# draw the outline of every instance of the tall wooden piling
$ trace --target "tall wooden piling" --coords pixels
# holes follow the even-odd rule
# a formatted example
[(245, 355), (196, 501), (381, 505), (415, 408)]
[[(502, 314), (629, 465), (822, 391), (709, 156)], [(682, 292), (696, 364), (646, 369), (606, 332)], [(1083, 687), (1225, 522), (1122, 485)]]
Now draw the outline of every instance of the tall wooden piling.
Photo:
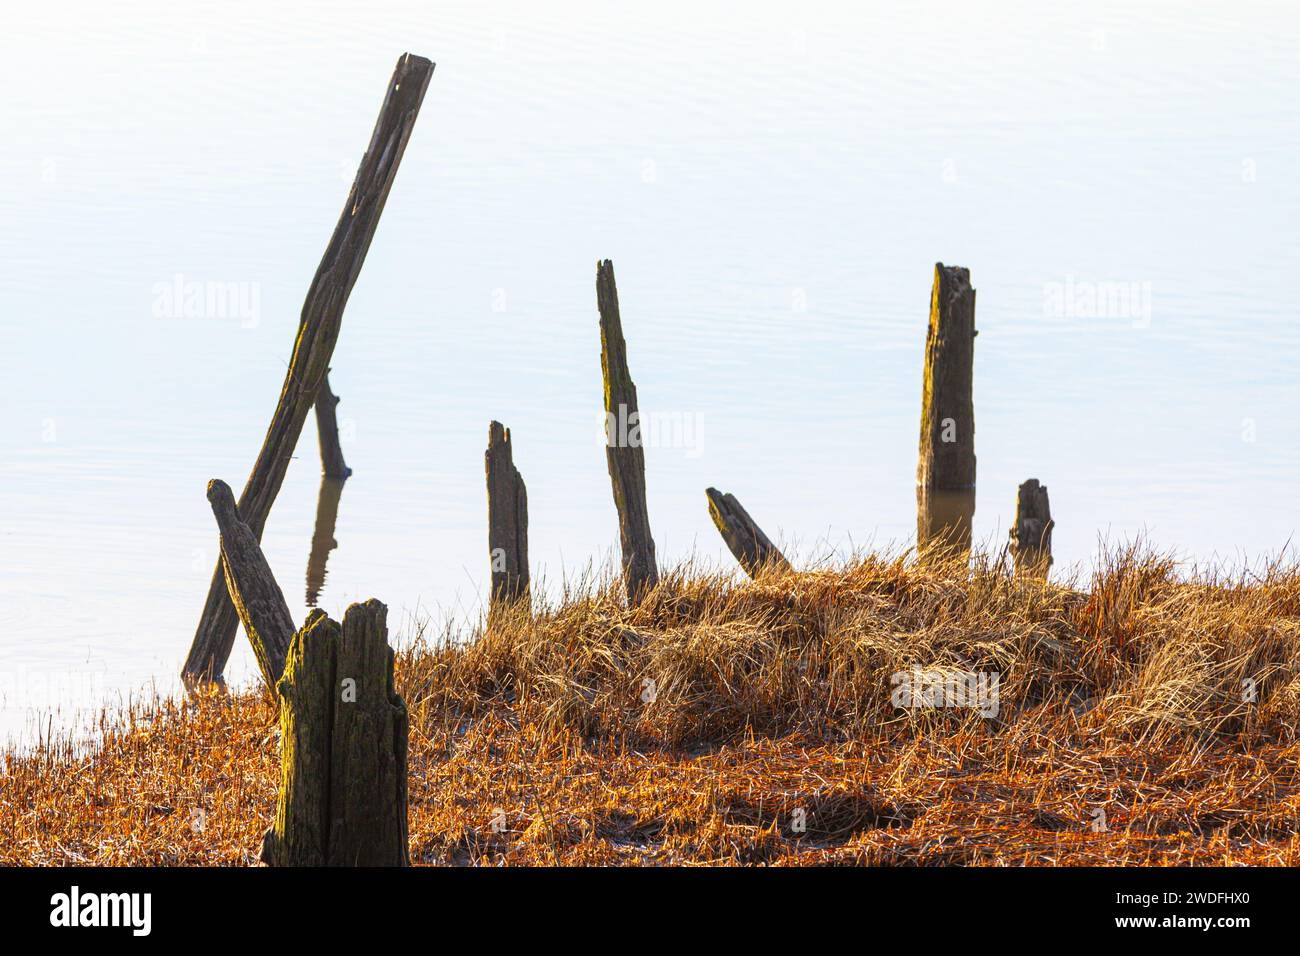
[(619, 522), (622, 565), (629, 602), (635, 604), (658, 582), (655, 548), (650, 529), (646, 495), (644, 454), (636, 389), (629, 372), (613, 266), (609, 259), (597, 264), (596, 284), (601, 336), (601, 358), (604, 387), (607, 463)]
[(314, 404), (322, 466), (322, 473), (326, 478), (345, 479), (353, 473), (344, 460), (339, 437), (336, 410), (340, 398), (332, 392), (327, 372), (322, 378)]
[(1051, 550), (1051, 537), (1054, 524), (1051, 514), (1047, 487), (1032, 477), (1020, 485), (1018, 490), (1015, 522), (1010, 531), (1010, 549), (1014, 559), (1016, 576), (1045, 578), (1053, 561)]
[(769, 567), (784, 570), (790, 570), (790, 564), (734, 496), (711, 487), (706, 490), (710, 516), (731, 551), (741, 565), (751, 577), (757, 577), (762, 570)]
[(973, 376), (973, 348), (975, 335), (975, 290), (971, 287), (969, 269), (935, 264), (925, 356), (917, 486), (918, 512), (918, 552), (939, 551), (961, 555), (969, 553), (975, 503), (976, 461), (974, 449)]
[(510, 430), (493, 420), (489, 427), (485, 466), (488, 499), (489, 551), (491, 574), (491, 606), (495, 607), (527, 597), (529, 592), (529, 571), (527, 541), (527, 493), (522, 477), (514, 464)]
[[(343, 309), (363, 265), (435, 65), (426, 59), (408, 54), (399, 59), (372, 135), (343, 210), (304, 302), (293, 354), (267, 435), (237, 505), (241, 516), (259, 540), (308, 414), (318, 397), (340, 329)], [(238, 629), (238, 617), (228, 595), (222, 568), (218, 564), (182, 674), (188, 686), (204, 680), (219, 683)]]
[(264, 836), (262, 860), (272, 866), (405, 866), (409, 864), (407, 775), (409, 719), (405, 705), (393, 685), (393, 653), (387, 642), (386, 607), (374, 599), (348, 607), (341, 626), (316, 609), (293, 639), (284, 674), (278, 684), (281, 726), (281, 782), (275, 824)]

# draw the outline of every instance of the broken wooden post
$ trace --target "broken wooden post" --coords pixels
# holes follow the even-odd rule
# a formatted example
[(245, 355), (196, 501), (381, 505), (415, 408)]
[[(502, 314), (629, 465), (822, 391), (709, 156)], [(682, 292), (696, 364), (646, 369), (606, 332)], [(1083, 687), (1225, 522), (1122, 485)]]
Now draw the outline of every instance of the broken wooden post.
[(969, 269), (936, 263), (926, 344), (917, 486), (918, 510), (918, 552), (934, 550), (963, 555), (970, 553), (971, 528), (975, 506), (976, 462), (974, 450), (973, 377), (973, 346), (975, 335), (975, 290), (971, 287)]
[(348, 607), (341, 627), (319, 610), (312, 611), (292, 643), (284, 674), (279, 683), (281, 734), (281, 782), (275, 822), (263, 839), (262, 860), (272, 866), (409, 866), (407, 776), (408, 714), (402, 698), (395, 693), (393, 681), (394, 655), (387, 642), (386, 606), (373, 599)]
[(722, 493), (711, 487), (706, 489), (710, 516), (731, 551), (741, 565), (751, 577), (757, 577), (763, 568), (772, 567), (785, 571), (791, 570), (790, 564), (733, 495)]
[[(434, 67), (427, 59), (406, 54), (399, 59), (374, 130), (340, 218), (305, 299), (292, 357), (268, 432), (237, 506), (243, 519), (259, 539), (308, 414), (316, 400), (339, 333), (343, 310), (365, 259)], [(181, 675), (189, 686), (204, 680), (219, 683), (238, 628), (238, 618), (228, 596), (220, 564), (214, 573), (200, 621)]]
[(338, 543), (334, 536), (341, 493), (345, 484), (344, 480), (323, 476), (321, 480), (313, 535), (308, 560), (306, 576), (306, 604), (310, 607), (316, 606), (320, 592), (325, 582), (328, 558), (331, 551), (337, 547)]
[(513, 461), (510, 430), (493, 420), (489, 425), (488, 445), (485, 454), (485, 466), (488, 501), (489, 549), (491, 565), (491, 607), (527, 598), (529, 591), (529, 571), (527, 545), (527, 495), (523, 480)]
[(601, 358), (604, 387), (607, 463), (619, 520), (622, 565), (629, 602), (635, 604), (658, 583), (658, 575), (654, 544), (649, 526), (645, 482), (644, 452), (636, 389), (629, 372), (612, 261), (605, 260), (597, 264), (596, 284), (601, 336)]
[(341, 448), (338, 431), (336, 409), (340, 399), (331, 390), (327, 371), (322, 379), (314, 402), (323, 475), (328, 478), (345, 479), (352, 474), (352, 470), (346, 465)]
[(1053, 560), (1051, 553), (1051, 538), (1054, 522), (1051, 516), (1047, 487), (1040, 484), (1039, 480), (1030, 478), (1019, 486), (1015, 522), (1010, 531), (1010, 547), (1015, 563), (1016, 576), (1046, 578)]
[(223, 582), (239, 620), (243, 624), (268, 689), (274, 689), (283, 671), (294, 628), (291, 613), (253, 531), (241, 518), (230, 487), (224, 481), (215, 478), (208, 483), (207, 496), (218, 525), (220, 537), (220, 566), (223, 572)]

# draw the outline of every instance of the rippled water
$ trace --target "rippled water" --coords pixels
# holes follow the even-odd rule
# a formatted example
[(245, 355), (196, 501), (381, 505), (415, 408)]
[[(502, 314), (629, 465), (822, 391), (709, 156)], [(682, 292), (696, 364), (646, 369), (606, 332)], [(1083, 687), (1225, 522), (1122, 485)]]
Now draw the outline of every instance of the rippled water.
[[(1026, 4), (744, 6), (694, 2), (644, 6), (375, 3), (366, 6), (160, 3), (128, 14), (107, 6), (25, 8), (0, 38), (0, 331), (0, 607), (0, 735), (30, 736), (38, 725), (70, 726), (79, 707), (175, 684), (216, 559), (215, 529), (202, 490), (212, 476), (242, 487), (276, 402), (304, 295), (342, 203), (397, 54), (409, 49), (439, 64), (346, 318), (331, 373), (349, 465), (319, 604), (335, 615), (352, 600), (378, 596), (403, 634), (420, 619), (472, 621), (482, 608), (488, 579), (482, 454), (491, 417), (509, 425), (528, 490), (533, 571), (551, 584), (612, 556), (618, 536), (601, 441), (594, 261), (614, 259), (634, 380), (665, 441), (647, 452), (650, 515), (661, 559), (732, 563), (706, 514), (705, 486), (733, 491), (767, 531), (804, 559), (912, 539), (921, 360), (933, 262), (968, 265), (976, 288), (977, 540), (1002, 543), (1019, 481), (1036, 476), (1051, 488), (1058, 570), (1087, 565), (1099, 542), (1141, 534), (1192, 561), (1244, 560), (1281, 551), (1296, 528), (1295, 477), (1300, 466), (1296, 308), (1300, 23), (1285, 3), (1244, 2), (1211, 14), (1179, 4), (1090, 4), (1085, 12)], [(298, 616), (304, 613), (321, 478), (310, 422), (264, 535), (267, 555)], [(166, 297), (175, 283), (239, 284), (234, 315), (189, 317)], [(1088, 295), (1131, 290), (1130, 308), (1089, 315)], [(253, 661), (241, 636), (229, 673), (251, 680)]]

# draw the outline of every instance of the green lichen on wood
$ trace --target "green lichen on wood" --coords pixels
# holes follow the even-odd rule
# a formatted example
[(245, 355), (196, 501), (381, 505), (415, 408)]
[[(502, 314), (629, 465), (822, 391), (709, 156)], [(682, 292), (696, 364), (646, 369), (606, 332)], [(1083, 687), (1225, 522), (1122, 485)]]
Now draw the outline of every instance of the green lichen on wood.
[(734, 496), (723, 493), (714, 488), (707, 488), (706, 493), (710, 515), (716, 527), (736, 559), (751, 577), (758, 577), (765, 569), (790, 570), (790, 564)]
[(606, 442), (607, 464), (619, 522), (623, 573), (629, 602), (635, 604), (659, 582), (654, 542), (650, 530), (646, 495), (644, 453), (640, 433), (637, 393), (629, 372), (612, 261), (605, 260), (597, 264), (596, 286), (601, 338), (601, 361), (607, 429)]
[(974, 449), (973, 372), (973, 347), (975, 335), (975, 290), (971, 287), (968, 269), (935, 264), (925, 354), (917, 477), (918, 499), (918, 551), (937, 549), (969, 552), (975, 500), (976, 464)]
[(257, 535), (243, 519), (229, 486), (218, 478), (208, 482), (207, 495), (219, 530), (220, 566), (229, 601), (248, 636), (267, 688), (274, 688), (281, 676), (294, 630), (291, 613), (260, 546)]
[(284, 674), (277, 688), (281, 701), (281, 784), (275, 824), (264, 840), (263, 860), (275, 866), (403, 866), (408, 864), (407, 779), (408, 713), (393, 684), (393, 653), (387, 642), (386, 607), (374, 599), (348, 608), (341, 626), (316, 609), (293, 640)]
[(313, 610), (292, 641), (285, 671), (276, 688), (280, 697), (281, 751), (281, 783), (274, 830), (268, 834), (263, 853), (265, 862), (279, 866), (322, 866), (327, 859), (330, 822), (329, 793), (336, 660), (341, 628), (320, 610)]

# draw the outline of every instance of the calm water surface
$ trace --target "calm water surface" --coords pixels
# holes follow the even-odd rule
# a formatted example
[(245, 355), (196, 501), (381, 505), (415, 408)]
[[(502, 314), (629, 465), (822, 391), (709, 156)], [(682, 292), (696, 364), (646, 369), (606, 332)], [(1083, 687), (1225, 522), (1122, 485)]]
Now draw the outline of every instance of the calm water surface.
[[(632, 368), (645, 411), (664, 425), (662, 445), (647, 450), (649, 506), (661, 560), (732, 564), (705, 511), (706, 485), (734, 492), (763, 526), (803, 560), (911, 541), (922, 355), (933, 262), (968, 265), (976, 288), (977, 539), (1002, 543), (1019, 481), (1037, 476), (1051, 488), (1058, 570), (1088, 567), (1100, 541), (1144, 535), (1190, 562), (1253, 560), (1283, 550), (1296, 528), (1300, 443), (1297, 315), (1300, 22), (1286, 3), (1243, 2), (1210, 14), (1181, 3), (1098, 3), (1073, 12), (1031, 3), (882, 5), (643, 4), (374, 4), (152, 3), (129, 14), (92, 4), (23, 8), (0, 37), (0, 396), (0, 737), (31, 738), (38, 726), (70, 727), (97, 703), (174, 687), (216, 559), (216, 530), (202, 491), (212, 476), (242, 487), (277, 399), (305, 291), (334, 225), (397, 54), (410, 49), (439, 64), (376, 238), (346, 314), (332, 372), (351, 477), (342, 492), (320, 605), (336, 616), (353, 600), (379, 596), (401, 636), (425, 620), (469, 624), (482, 612), (488, 579), (482, 454), (491, 417), (510, 426), (529, 493), (533, 571), (551, 586), (612, 558), (618, 537), (599, 430), (601, 395), (593, 263), (614, 259)], [(304, 614), (320, 484), (315, 429), (309, 422), (263, 540), (296, 617)], [(166, 297), (175, 283), (239, 284), (235, 315), (192, 314)], [(228, 673), (245, 682), (256, 672), (242, 635)], [(1132, 291), (1091, 315), (1089, 295)]]

